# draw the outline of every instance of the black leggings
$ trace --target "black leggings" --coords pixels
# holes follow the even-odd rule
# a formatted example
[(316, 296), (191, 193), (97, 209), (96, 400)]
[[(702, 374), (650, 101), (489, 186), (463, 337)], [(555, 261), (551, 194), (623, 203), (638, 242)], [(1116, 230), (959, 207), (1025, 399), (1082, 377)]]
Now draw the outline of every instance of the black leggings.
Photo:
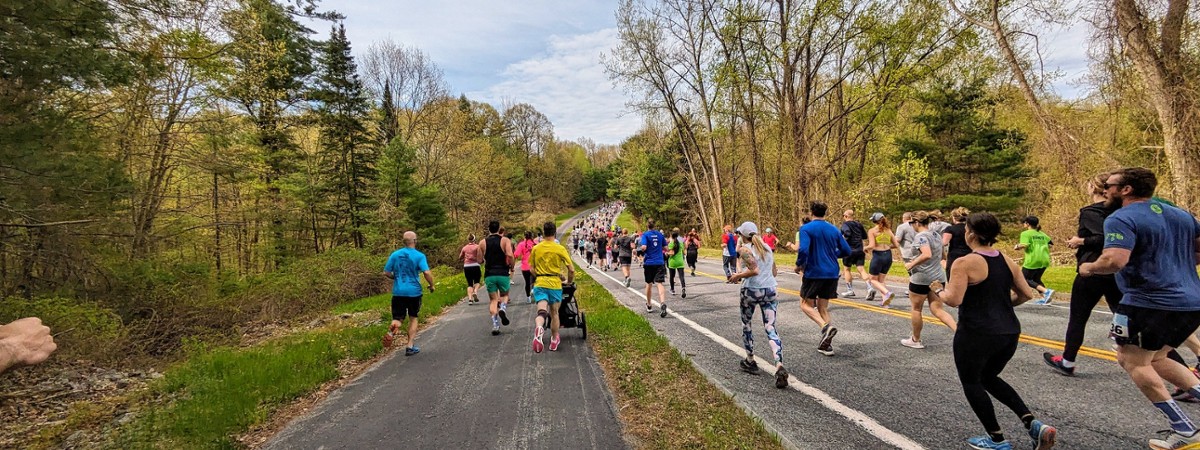
[(1118, 287), (1115, 278), (1111, 276), (1098, 276), (1086, 277), (1076, 276), (1072, 286), (1069, 319), (1066, 332), (1063, 356), (1065, 360), (1075, 362), (1078, 351), (1083, 342), (1086, 325), (1093, 310), (1103, 296), (1111, 311), (1116, 312), (1123, 294)]
[(964, 393), (971, 407), (987, 432), (997, 432), (1001, 430), (989, 394), (1005, 405), (1020, 417), (1030, 414), (1030, 410), (1013, 388), (998, 377), (1015, 353), (1020, 334), (996, 335), (978, 334), (960, 330), (955, 333), (953, 341), (953, 353), (957, 370)]
[(674, 290), (675, 284), (676, 273), (678, 273), (681, 288), (686, 289), (686, 284), (684, 274), (684, 268), (668, 268), (668, 270), (670, 285), (671, 290)]
[(698, 251), (688, 251), (685, 256), (687, 265), (691, 268), (693, 272), (696, 270), (696, 266), (698, 258)]
[(524, 281), (524, 287), (527, 298), (531, 298), (531, 292), (533, 280), (532, 272), (527, 270), (522, 270), (522, 273)]

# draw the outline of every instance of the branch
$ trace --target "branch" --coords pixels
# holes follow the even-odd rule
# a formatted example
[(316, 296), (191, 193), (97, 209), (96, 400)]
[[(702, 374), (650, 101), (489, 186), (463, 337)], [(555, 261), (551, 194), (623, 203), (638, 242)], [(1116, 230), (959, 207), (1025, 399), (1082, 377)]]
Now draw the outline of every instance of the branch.
[(75, 220), (43, 223), (0, 223), (0, 227), (9, 227), (32, 228), (40, 228), (56, 226), (90, 223), (98, 221), (98, 219), (83, 219), (79, 220)]

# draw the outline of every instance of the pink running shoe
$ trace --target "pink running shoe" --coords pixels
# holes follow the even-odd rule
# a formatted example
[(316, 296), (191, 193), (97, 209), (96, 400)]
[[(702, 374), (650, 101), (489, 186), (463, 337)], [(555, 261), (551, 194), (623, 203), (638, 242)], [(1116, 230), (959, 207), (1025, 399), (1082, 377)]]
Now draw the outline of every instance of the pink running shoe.
[(559, 336), (553, 336), (550, 342), (549, 350), (552, 351), (557, 351), (558, 348), (561, 340)]
[(537, 327), (534, 338), (532, 344), (533, 351), (536, 353), (541, 353), (543, 349), (543, 344), (542, 340), (543, 336), (543, 330), (541, 327)]

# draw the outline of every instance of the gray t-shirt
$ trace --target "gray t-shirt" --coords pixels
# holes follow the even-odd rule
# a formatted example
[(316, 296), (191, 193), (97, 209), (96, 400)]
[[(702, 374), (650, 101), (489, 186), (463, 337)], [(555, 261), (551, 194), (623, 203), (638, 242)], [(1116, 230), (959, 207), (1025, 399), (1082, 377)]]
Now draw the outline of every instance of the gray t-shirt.
[(941, 265), (943, 250), (942, 238), (930, 230), (917, 233), (911, 247), (911, 251), (915, 258), (921, 254), (921, 247), (929, 246), (931, 253), (931, 258), (915, 266), (910, 270), (910, 282), (919, 285), (929, 285), (934, 281), (946, 282), (945, 272)]
[(614, 244), (617, 248), (619, 258), (620, 257), (632, 257), (632, 251), (631, 246), (633, 238), (627, 235), (622, 235), (622, 236), (615, 238)]
[(762, 289), (777, 289), (777, 281), (773, 273), (774, 263), (774, 257), (773, 253), (768, 247), (764, 255), (758, 255), (752, 244), (745, 244), (737, 251), (741, 252), (745, 251), (750, 252), (751, 257), (756, 258), (758, 265), (758, 275), (745, 279), (742, 286), (743, 288)]
[(896, 229), (895, 234), (898, 246), (900, 250), (901, 256), (904, 261), (909, 261), (915, 258), (911, 245), (916, 235), (916, 233), (910, 223), (902, 223)]

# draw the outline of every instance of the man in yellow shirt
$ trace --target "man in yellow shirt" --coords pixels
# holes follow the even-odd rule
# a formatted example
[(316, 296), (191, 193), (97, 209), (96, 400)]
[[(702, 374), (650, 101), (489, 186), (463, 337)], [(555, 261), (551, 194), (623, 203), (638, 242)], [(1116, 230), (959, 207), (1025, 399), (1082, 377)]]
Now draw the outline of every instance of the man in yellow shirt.
[(532, 297), (536, 303), (538, 310), (535, 322), (535, 333), (532, 346), (535, 353), (540, 353), (543, 348), (544, 323), (549, 317), (552, 336), (550, 344), (550, 351), (557, 351), (560, 342), (559, 329), (559, 307), (563, 299), (562, 282), (564, 278), (568, 284), (573, 283), (574, 268), (567, 250), (561, 245), (555, 242), (556, 228), (554, 222), (546, 222), (543, 226), (543, 240), (531, 249), (530, 268), (536, 278), (532, 292)]

